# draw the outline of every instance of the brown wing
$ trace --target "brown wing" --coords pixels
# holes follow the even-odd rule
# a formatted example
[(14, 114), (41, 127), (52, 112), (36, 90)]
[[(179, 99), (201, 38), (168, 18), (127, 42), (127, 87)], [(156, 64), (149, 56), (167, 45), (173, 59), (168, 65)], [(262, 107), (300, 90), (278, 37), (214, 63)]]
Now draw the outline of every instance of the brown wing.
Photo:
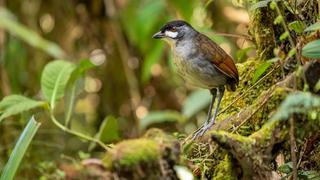
[(210, 60), (215, 66), (218, 69), (223, 73), (229, 77), (235, 80), (236, 84), (237, 83), (239, 82), (239, 78), (237, 69), (233, 61), (233, 60), (221, 47), (206, 36), (199, 33), (198, 37), (198, 42), (201, 48), (200, 48), (203, 52), (205, 54), (208, 56), (206, 59)]

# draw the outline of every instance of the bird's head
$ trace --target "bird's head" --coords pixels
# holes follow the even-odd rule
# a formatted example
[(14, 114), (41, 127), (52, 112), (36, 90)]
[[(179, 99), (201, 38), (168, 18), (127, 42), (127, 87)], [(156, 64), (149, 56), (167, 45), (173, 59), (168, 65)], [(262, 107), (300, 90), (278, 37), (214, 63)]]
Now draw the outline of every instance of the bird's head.
[(171, 21), (165, 24), (160, 30), (160, 31), (153, 35), (153, 38), (158, 39), (162, 39), (166, 41), (170, 44), (174, 43), (180, 40), (192, 38), (197, 32), (190, 24), (184, 21), (180, 20), (175, 20), (177, 21)]

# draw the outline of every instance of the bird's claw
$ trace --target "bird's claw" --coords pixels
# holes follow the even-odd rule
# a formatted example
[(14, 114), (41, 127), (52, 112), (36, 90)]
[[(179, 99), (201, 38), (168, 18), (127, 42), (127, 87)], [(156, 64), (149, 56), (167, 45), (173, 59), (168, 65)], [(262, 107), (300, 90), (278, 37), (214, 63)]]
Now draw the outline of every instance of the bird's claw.
[(194, 140), (198, 138), (203, 136), (206, 131), (208, 130), (206, 126), (202, 126), (202, 127), (198, 129), (198, 130), (193, 133), (192, 140)]

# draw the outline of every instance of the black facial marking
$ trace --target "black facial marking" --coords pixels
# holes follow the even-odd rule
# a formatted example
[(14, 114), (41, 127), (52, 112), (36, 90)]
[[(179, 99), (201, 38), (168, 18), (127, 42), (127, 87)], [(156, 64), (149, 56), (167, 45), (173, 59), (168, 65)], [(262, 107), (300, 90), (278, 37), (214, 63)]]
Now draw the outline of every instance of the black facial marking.
[(177, 20), (169, 22), (163, 26), (160, 30), (162, 31), (160, 32), (165, 32), (166, 30), (170, 30), (175, 27), (179, 27), (185, 25), (190, 26), (190, 24), (184, 21), (180, 20)]

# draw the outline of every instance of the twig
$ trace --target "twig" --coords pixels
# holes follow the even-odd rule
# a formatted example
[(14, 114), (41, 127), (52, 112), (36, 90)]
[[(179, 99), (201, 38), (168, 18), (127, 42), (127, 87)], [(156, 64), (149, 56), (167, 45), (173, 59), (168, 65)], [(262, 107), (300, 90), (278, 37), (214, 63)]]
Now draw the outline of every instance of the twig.
[(291, 154), (291, 158), (292, 162), (293, 170), (292, 174), (293, 180), (297, 180), (297, 159), (295, 149), (296, 149), (295, 132), (295, 128), (294, 119), (292, 116), (290, 119), (290, 140)]
[(278, 65), (269, 72), (255, 83), (255, 84), (250, 87), (243, 93), (239, 96), (226, 107), (217, 114), (219, 115), (224, 112), (228, 109), (235, 103), (242, 98), (252, 89), (260, 83), (273, 72), (281, 66)]
[(270, 96), (270, 94), (268, 97), (264, 99), (264, 101), (260, 104), (259, 105), (249, 116), (236, 127), (235, 128), (232, 132), (232, 133), (236, 132), (239, 128), (249, 120), (250, 120), (253, 115), (259, 110), (260, 110), (260, 108), (264, 106), (267, 101), (269, 100)]
[(228, 33), (214, 32), (210, 32), (205, 34), (212, 35), (216, 35), (223, 36), (227, 37), (240, 38), (247, 40), (252, 41), (251, 37), (249, 35), (241, 34), (232, 34)]

